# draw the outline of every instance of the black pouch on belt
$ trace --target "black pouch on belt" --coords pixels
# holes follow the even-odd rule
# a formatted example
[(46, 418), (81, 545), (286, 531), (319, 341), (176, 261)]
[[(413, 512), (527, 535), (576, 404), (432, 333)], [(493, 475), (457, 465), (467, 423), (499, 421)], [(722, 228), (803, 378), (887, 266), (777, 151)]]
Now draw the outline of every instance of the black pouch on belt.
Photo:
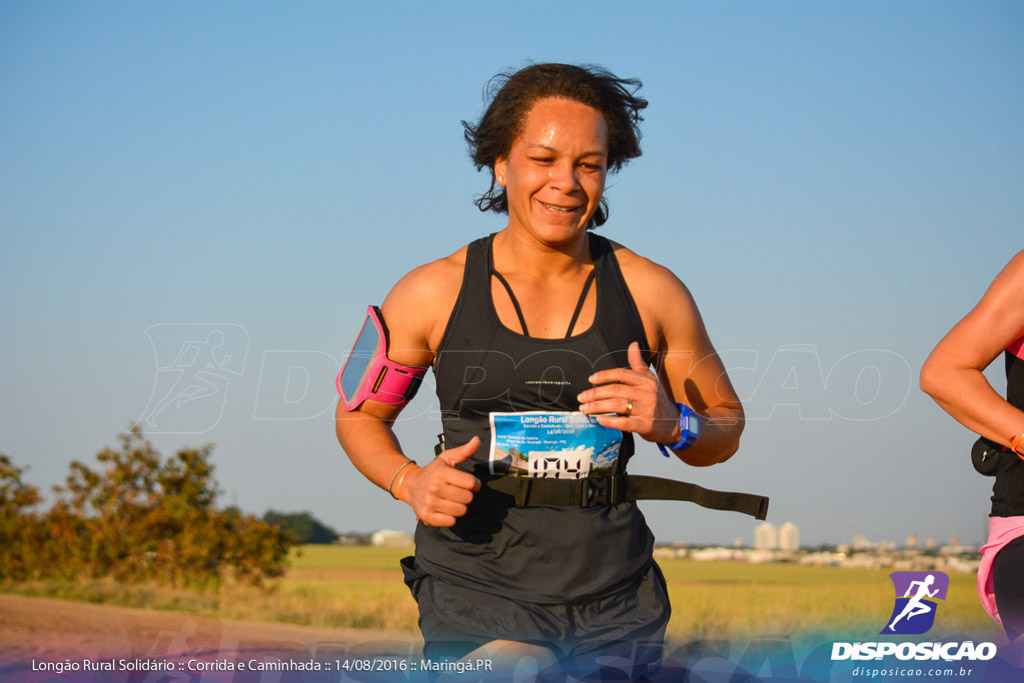
[(976, 471), (985, 476), (995, 476), (999, 465), (999, 459), (1005, 451), (1004, 447), (984, 437), (980, 437), (973, 445), (971, 455), (972, 463)]

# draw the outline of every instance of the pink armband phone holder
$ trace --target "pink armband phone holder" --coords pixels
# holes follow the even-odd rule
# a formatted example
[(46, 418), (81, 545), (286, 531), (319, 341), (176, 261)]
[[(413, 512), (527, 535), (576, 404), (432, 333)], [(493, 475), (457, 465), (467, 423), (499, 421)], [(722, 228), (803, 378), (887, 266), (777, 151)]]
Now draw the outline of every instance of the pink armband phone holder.
[(371, 305), (367, 310), (367, 317), (351, 351), (336, 379), (336, 386), (345, 409), (349, 411), (355, 410), (367, 399), (394, 406), (405, 405), (415, 394), (427, 368), (408, 367), (387, 359), (388, 336), (379, 308)]

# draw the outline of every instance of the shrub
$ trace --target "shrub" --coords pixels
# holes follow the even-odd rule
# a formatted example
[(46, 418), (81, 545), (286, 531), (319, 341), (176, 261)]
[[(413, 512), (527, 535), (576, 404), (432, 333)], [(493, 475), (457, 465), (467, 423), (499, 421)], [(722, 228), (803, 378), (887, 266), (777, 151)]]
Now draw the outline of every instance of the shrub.
[(40, 498), (35, 488), (21, 483), (21, 472), (4, 457), (0, 462), (0, 578), (19, 580), (32, 579), (112, 578), (124, 582), (154, 581), (175, 585), (202, 586), (216, 585), (228, 576), (254, 585), (283, 572), (289, 548), (298, 541), (290, 533), (235, 508), (219, 509), (214, 505), (219, 494), (211, 461), (213, 445), (183, 449), (165, 460), (136, 426), (120, 437), (120, 449), (106, 448), (96, 456), (100, 467), (93, 469), (78, 460), (71, 463), (65, 485), (56, 487), (57, 502), (42, 516), (30, 511)]

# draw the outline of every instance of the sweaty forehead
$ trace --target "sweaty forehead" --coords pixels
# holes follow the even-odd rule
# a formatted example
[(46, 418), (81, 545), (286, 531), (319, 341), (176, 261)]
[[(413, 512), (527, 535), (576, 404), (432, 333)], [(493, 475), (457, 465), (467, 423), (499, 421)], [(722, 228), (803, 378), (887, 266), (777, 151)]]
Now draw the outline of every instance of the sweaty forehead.
[(561, 151), (607, 153), (607, 125), (603, 115), (594, 108), (576, 101), (562, 98), (548, 98), (537, 101), (531, 108), (524, 119), (522, 130), (516, 142), (529, 146), (539, 146)]

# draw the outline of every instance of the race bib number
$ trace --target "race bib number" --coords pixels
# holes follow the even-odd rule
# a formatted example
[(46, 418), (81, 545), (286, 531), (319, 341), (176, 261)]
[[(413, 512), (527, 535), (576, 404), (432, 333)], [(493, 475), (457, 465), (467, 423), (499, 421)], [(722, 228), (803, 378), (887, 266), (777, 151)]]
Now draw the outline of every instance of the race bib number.
[(600, 425), (594, 418), (578, 412), (537, 412), (490, 413), (491, 441), (489, 457), (491, 474), (500, 475), (527, 476), (541, 478), (578, 479), (594, 475), (610, 474), (618, 457), (622, 439), (621, 431)]

